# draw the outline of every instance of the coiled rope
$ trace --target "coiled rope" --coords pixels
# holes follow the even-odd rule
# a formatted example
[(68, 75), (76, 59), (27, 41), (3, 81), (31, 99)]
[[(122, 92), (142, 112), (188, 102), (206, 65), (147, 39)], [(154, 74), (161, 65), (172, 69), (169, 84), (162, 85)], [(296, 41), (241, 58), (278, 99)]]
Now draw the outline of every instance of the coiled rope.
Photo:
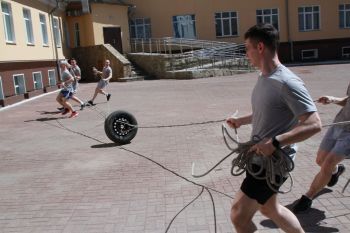
[[(207, 171), (201, 174), (195, 174), (195, 164), (192, 162), (192, 176), (196, 178), (202, 177), (207, 175), (225, 160), (233, 154), (237, 154), (237, 156), (232, 160), (231, 175), (238, 176), (247, 171), (255, 178), (261, 180), (265, 179), (270, 189), (277, 193), (287, 193), (291, 191), (293, 186), (293, 179), (290, 173), (294, 168), (294, 161), (287, 155), (283, 149), (278, 149), (270, 156), (259, 156), (254, 152), (250, 151), (250, 148), (262, 140), (257, 136), (253, 136), (251, 141), (243, 143), (239, 143), (237, 132), (236, 135), (236, 139), (230, 135), (224, 123), (222, 125), (222, 133), (224, 141), (227, 147), (231, 152), (223, 158), (211, 168)], [(281, 191), (276, 188), (281, 186), (287, 178), (290, 178), (290, 188), (286, 191)], [(252, 160), (259, 160), (258, 170), (254, 169), (256, 163)], [(236, 144), (236, 148), (231, 147), (228, 140)]]

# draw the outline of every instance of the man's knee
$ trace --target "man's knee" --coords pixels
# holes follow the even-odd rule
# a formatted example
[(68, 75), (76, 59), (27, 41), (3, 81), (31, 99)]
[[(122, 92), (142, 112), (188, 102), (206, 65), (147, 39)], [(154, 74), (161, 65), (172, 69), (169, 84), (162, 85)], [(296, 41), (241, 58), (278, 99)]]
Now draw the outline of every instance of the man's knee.
[(275, 215), (276, 215), (278, 211), (277, 208), (276, 208), (272, 206), (262, 206), (260, 209), (261, 214), (262, 214), (267, 217), (270, 218), (271, 218)]
[(233, 204), (231, 208), (231, 212), (230, 217), (231, 217), (231, 221), (236, 227), (239, 226), (244, 225), (246, 224), (244, 220), (245, 218), (243, 213), (242, 208), (239, 204), (235, 203), (237, 204)]
[(327, 157), (325, 161), (324, 161), (322, 165), (321, 170), (326, 173), (331, 173), (339, 162), (340, 162), (340, 159), (339, 159), (334, 156), (330, 156), (328, 157)]

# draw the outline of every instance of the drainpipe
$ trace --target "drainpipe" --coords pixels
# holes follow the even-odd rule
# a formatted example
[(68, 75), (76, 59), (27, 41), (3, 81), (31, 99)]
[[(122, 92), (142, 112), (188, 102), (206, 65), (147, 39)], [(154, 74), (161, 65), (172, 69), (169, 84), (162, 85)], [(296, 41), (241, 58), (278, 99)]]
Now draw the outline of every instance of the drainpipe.
[(294, 51), (293, 42), (290, 37), (290, 29), (289, 22), (290, 24), (289, 17), (289, 1), (287, 0), (285, 0), (286, 10), (286, 20), (287, 28), (286, 26), (287, 30), (287, 39), (290, 45), (290, 57), (291, 61), (294, 61)]
[(59, 77), (61, 76), (61, 72), (59, 67), (58, 54), (57, 43), (53, 29), (53, 14), (59, 7), (59, 0), (56, 0), (56, 5), (49, 13), (49, 22), (51, 34), (53, 37), (53, 45), (55, 53), (56, 65), (56, 69), (57, 67)]

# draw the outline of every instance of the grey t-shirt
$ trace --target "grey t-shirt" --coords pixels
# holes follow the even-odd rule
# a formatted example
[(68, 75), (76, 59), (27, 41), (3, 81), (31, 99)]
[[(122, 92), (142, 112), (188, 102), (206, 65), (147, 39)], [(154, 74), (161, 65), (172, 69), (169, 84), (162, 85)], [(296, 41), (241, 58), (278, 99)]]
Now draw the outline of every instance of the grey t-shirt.
[[(347, 94), (348, 98), (345, 105), (336, 116), (334, 120), (334, 122), (336, 122), (349, 121), (350, 119), (350, 87), (350, 83), (347, 90)], [(343, 127), (346, 131), (350, 131), (350, 125), (348, 124), (346, 125), (340, 125), (340, 127)]]
[(260, 75), (256, 84), (253, 90), (251, 101), (252, 103), (252, 128), (253, 126), (252, 136), (256, 135), (262, 139), (267, 137), (268, 138), (279, 135), (291, 130), (298, 122), (298, 117), (309, 112), (316, 112), (317, 109), (302, 80), (287, 68), (281, 64), (270, 74), (266, 78)]
[[(65, 70), (61, 72), (61, 80), (64, 82), (70, 79), (71, 77), (72, 79), (72, 76), (70, 72), (66, 69)], [(73, 88), (72, 83), (68, 83), (70, 84), (65, 84), (67, 85), (63, 86), (63, 89), (70, 91), (73, 91)]]
[(78, 87), (78, 81), (79, 80), (75, 79), (75, 76), (81, 76), (81, 70), (79, 66), (77, 64), (76, 66), (71, 68), (70, 71), (71, 74), (73, 75), (74, 79), (73, 83), (72, 84), (74, 90), (76, 90)]
[(104, 79), (108, 78), (111, 74), (112, 76), (112, 71), (111, 67), (104, 67), (102, 73), (103, 71), (103, 77), (102, 75), (103, 79)]

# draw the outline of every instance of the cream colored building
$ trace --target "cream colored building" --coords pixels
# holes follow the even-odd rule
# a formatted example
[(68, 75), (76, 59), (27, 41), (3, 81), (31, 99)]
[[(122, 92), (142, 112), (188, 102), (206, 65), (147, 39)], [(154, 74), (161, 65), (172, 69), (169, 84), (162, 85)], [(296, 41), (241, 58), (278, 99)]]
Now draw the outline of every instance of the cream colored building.
[(2, 16), (0, 20), (0, 100), (2, 105), (10, 104), (35, 95), (57, 89), (58, 73), (56, 64), (59, 59), (63, 59), (67, 49), (64, 41), (62, 37), (62, 23), (64, 15), (64, 9), (61, 5), (57, 5), (55, 0), (38, 0), (34, 1), (26, 0), (0, 0), (0, 7)]
[(79, 47), (92, 46), (104, 44), (110, 44), (121, 53), (130, 51), (128, 16), (129, 5), (123, 3), (119, 1), (110, 1), (50, 0), (0, 0), (0, 8), (1, 12), (0, 27), (0, 105), (4, 106), (47, 92), (57, 89), (60, 72), (57, 65), (60, 60), (71, 57), (72, 49)]
[[(57, 64), (59, 60), (70, 56), (85, 47), (92, 47), (103, 44), (109, 44), (122, 54), (130, 53), (131, 49), (130, 42), (137, 37), (145, 39), (154, 38), (173, 37), (239, 43), (244, 43), (244, 32), (254, 24), (261, 22), (269, 22), (276, 26), (280, 32), (281, 43), (279, 52), (282, 62), (300, 62), (334, 60), (350, 60), (350, 0), (251, 0), (247, 1), (225, 0), (44, 0), (0, 0), (0, 8), (1, 12), (0, 27), (0, 106), (10, 104), (41, 93), (56, 89), (59, 75)], [(120, 70), (125, 69), (118, 63)], [(124, 64), (128, 61), (124, 58)]]
[(292, 62), (298, 62), (320, 60), (332, 60), (347, 59), (350, 55), (350, 0), (276, 0), (263, 1), (259, 0), (240, 1), (216, 0), (130, 0), (126, 1), (134, 6), (129, 14), (133, 27), (138, 29), (131, 33), (132, 37), (150, 37), (154, 38), (167, 37), (179, 37), (240, 43), (244, 42), (244, 34), (247, 29), (258, 22), (266, 22), (273, 23), (279, 29), (281, 42), (280, 55), (283, 61)]

